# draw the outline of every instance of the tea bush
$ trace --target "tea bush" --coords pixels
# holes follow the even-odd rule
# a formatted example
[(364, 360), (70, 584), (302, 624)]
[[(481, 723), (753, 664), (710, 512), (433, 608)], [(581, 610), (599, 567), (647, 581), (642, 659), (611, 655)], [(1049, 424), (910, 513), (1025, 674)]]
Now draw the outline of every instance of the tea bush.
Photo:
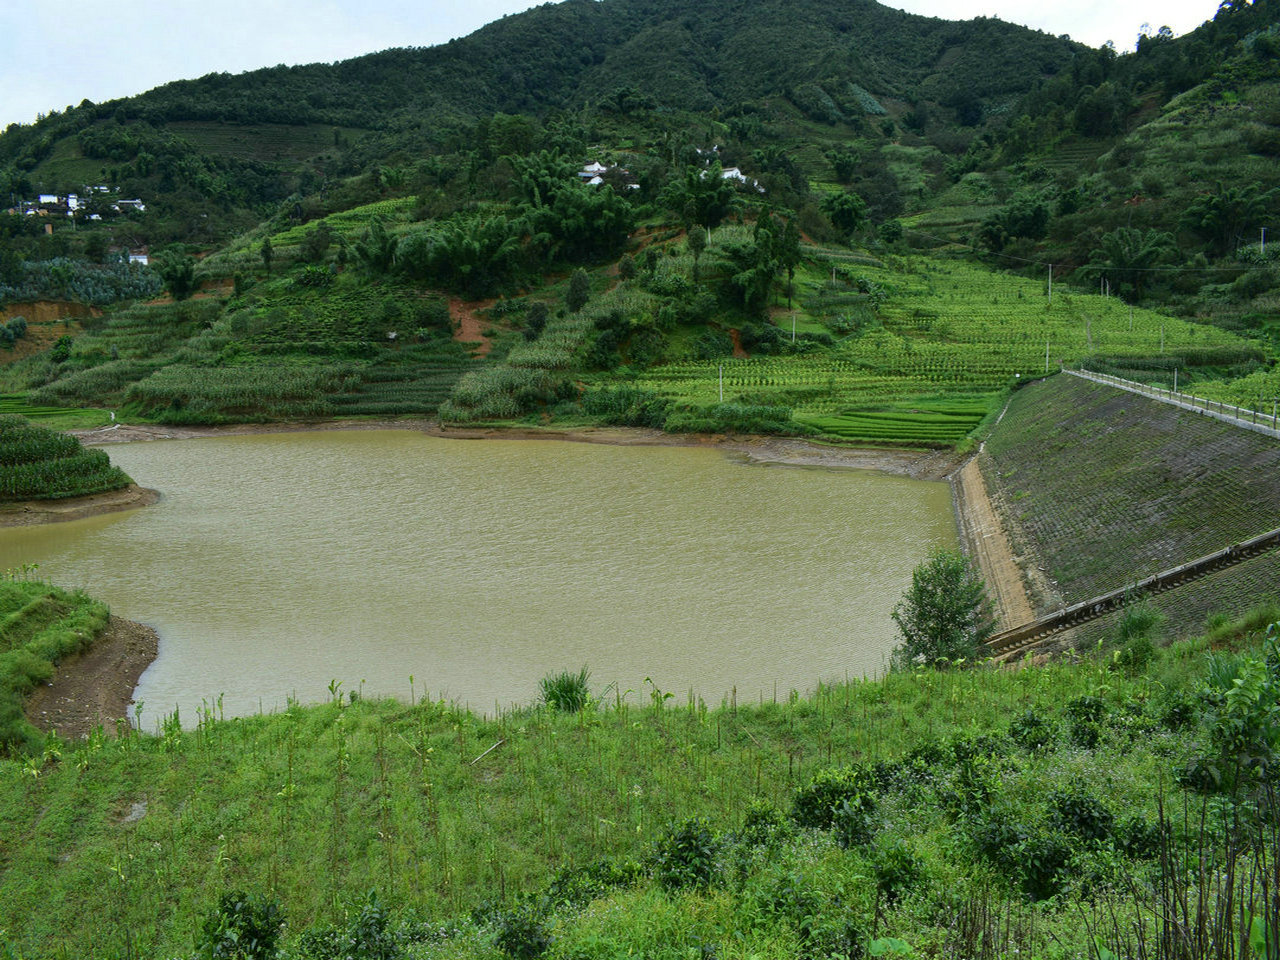
[(276, 956), (276, 949), (284, 919), (278, 904), (261, 896), (238, 891), (221, 895), (216, 909), (211, 912), (203, 923), (196, 945), (196, 957), (200, 960), (270, 960)]
[(655, 878), (666, 888), (674, 890), (685, 887), (706, 887), (711, 885), (718, 873), (717, 861), (721, 848), (721, 843), (706, 821), (698, 816), (671, 827), (657, 843), (653, 858)]

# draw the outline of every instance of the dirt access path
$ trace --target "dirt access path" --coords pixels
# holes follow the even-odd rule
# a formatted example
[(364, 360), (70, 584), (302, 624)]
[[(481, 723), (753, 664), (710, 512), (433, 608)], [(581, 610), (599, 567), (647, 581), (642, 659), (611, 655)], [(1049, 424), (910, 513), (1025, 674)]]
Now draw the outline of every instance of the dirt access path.
[(115, 734), (117, 720), (126, 721), (138, 679), (158, 655), (158, 636), (151, 627), (111, 615), (107, 627), (87, 652), (65, 660), (57, 666), (53, 680), (37, 689), (26, 701), (24, 710), (29, 721), (41, 731), (52, 731), (67, 739), (80, 739), (88, 736), (96, 726), (102, 726), (107, 734)]
[(1035, 614), (1028, 597), (1021, 571), (1015, 559), (1003, 525), (988, 495), (976, 456), (972, 457), (952, 475), (958, 525), (963, 539), (977, 563), (996, 611), (997, 629), (1009, 629), (1035, 620)]

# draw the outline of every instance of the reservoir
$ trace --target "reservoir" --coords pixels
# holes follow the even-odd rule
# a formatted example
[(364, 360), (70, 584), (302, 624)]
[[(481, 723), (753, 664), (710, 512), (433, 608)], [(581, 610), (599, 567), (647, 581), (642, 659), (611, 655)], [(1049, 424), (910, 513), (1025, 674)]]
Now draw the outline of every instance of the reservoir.
[(332, 681), (369, 696), (446, 698), (485, 713), (536, 700), (540, 676), (590, 666), (593, 692), (647, 704), (653, 685), (684, 703), (690, 691), (713, 705), (734, 692), (741, 702), (882, 671), (896, 639), (890, 613), (918, 563), (937, 547), (954, 547), (956, 536), (949, 485), (857, 470), (749, 465), (707, 448), (616, 446), (536, 440), (447, 440), (408, 431), (373, 430), (259, 435), (114, 445), (107, 452), (140, 485), (162, 491), (162, 501), (145, 509), (66, 523), (0, 530), (0, 570), (38, 562), (40, 578), (104, 599), (118, 615), (153, 625), (161, 635), (160, 653), (137, 687), (145, 727), (177, 708), (185, 724), (220, 697), (227, 716), (283, 709), (289, 696), (308, 703), (328, 698)]

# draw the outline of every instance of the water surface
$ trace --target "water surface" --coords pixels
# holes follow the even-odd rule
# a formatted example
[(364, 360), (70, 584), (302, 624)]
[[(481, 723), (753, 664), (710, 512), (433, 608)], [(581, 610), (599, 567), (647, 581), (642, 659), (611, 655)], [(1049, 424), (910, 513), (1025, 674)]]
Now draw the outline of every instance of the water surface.
[(400, 430), (265, 435), (110, 446), (109, 455), (140, 484), (163, 491), (163, 500), (144, 510), (34, 528), (0, 529), (0, 569), (37, 561), (42, 577), (102, 597), (116, 613), (157, 627), (161, 652), (135, 693), (152, 719), (179, 706), (186, 722), (221, 693), (227, 716), (281, 708), (291, 694), (304, 702), (326, 698), (331, 680), (373, 694), (410, 695), (410, 686), (487, 711), (535, 699), (538, 678), (553, 670), (590, 665), (596, 690), (613, 681), (636, 702), (647, 698), (646, 677), (683, 700), (689, 690), (714, 703), (736, 688), (739, 699), (751, 699), (880, 670), (894, 641), (890, 612), (922, 557), (957, 540), (948, 486), (861, 471), (748, 466), (712, 450), (678, 447), (625, 447), (532, 440), (447, 441)]

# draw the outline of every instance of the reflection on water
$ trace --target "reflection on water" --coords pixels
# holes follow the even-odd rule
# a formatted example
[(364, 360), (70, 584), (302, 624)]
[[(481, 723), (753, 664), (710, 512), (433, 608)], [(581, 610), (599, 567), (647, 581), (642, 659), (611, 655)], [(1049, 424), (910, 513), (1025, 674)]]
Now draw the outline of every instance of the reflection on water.
[(612, 682), (640, 701), (646, 678), (683, 699), (688, 689), (715, 703), (735, 687), (741, 700), (880, 670), (894, 639), (890, 612), (917, 562), (936, 546), (955, 544), (948, 485), (852, 471), (743, 466), (709, 450), (674, 447), (635, 448), (542, 441), (452, 441), (399, 431), (284, 434), (120, 445), (108, 452), (140, 484), (163, 491), (161, 503), (139, 511), (35, 528), (0, 530), (0, 569), (38, 561), (42, 577), (105, 599), (117, 614), (154, 625), (161, 634), (160, 654), (135, 693), (150, 718), (179, 709), (189, 723), (203, 700), (223, 695), (227, 715), (281, 708), (290, 694), (305, 702), (324, 699), (331, 679), (370, 695), (428, 691), (484, 710), (532, 700), (544, 673), (588, 664), (597, 690)]

